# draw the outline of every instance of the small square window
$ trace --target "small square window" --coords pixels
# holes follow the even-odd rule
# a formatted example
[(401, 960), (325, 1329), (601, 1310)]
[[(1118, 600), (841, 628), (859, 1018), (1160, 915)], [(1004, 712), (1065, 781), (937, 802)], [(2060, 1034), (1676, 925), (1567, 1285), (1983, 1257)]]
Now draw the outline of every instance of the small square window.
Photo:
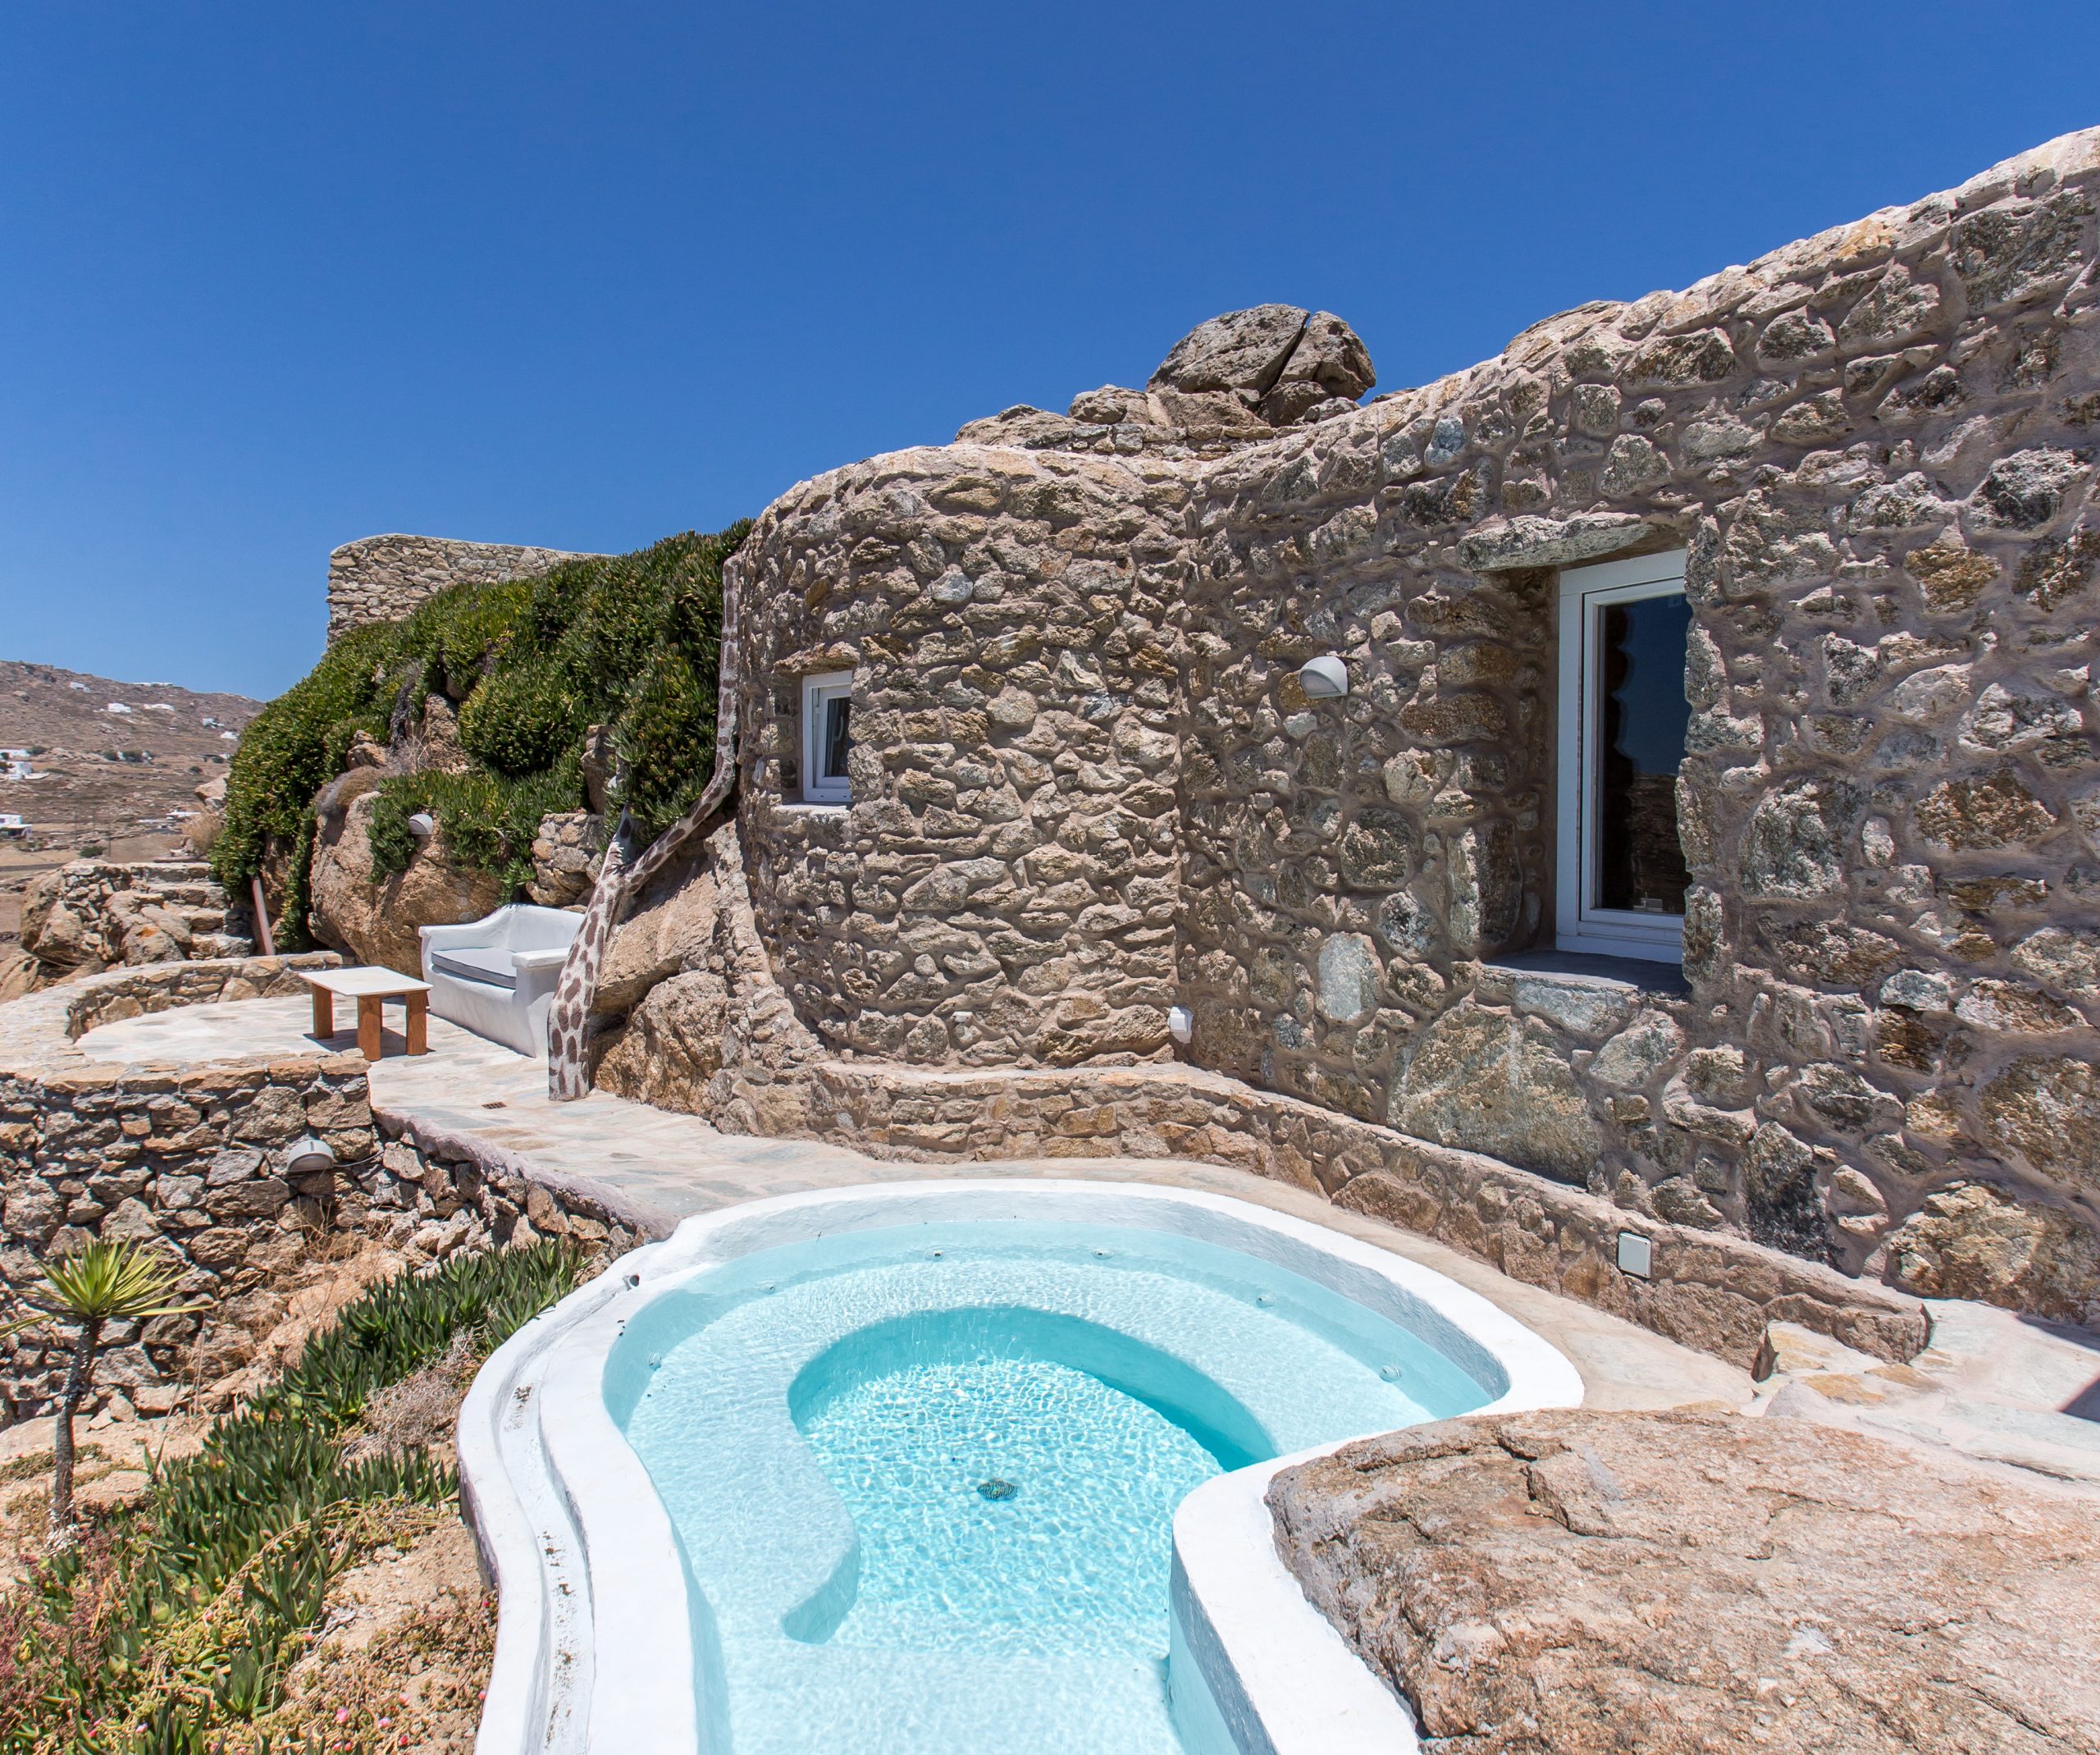
[(1560, 706), (1557, 942), (1559, 949), (1673, 962), (1681, 961), (1684, 900), (1690, 882), (1678, 830), (1675, 788), (1690, 716), (1683, 679), (1691, 615), (1683, 586), (1683, 555), (1680, 552), (1566, 570), (1560, 584)]
[(844, 804), (851, 802), (847, 762), (852, 744), (851, 729), (852, 672), (839, 672), (808, 677), (803, 680), (801, 700), (801, 797), (806, 802)]

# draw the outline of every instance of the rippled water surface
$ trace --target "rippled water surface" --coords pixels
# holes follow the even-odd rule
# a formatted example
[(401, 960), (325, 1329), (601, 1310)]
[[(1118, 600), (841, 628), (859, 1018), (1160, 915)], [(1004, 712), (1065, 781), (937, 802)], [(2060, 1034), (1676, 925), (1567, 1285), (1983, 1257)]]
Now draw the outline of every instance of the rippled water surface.
[(1186, 1493), (1224, 1467), (1480, 1405), (1487, 1394), (1420, 1337), (1278, 1268), (1184, 1240), (1088, 1227), (982, 1223), (800, 1244), (730, 1264), (657, 1301), (614, 1353), (607, 1395), (669, 1509), (701, 1599), (701, 1710), (716, 1744), (749, 1755), (1176, 1755), (1166, 1671), (1171, 1514)]
[(929, 1649), (1002, 1650), (1047, 1657), (1066, 1653), (1166, 1655), (1169, 1544), (1162, 1538), (1181, 1497), (1219, 1469), (1217, 1461), (1191, 1436), (1155, 1410), (1082, 1371), (1043, 1360), (1004, 1359), (915, 1366), (886, 1373), (838, 1396), (806, 1426), (806, 1436), (858, 1529), (862, 1555), (856, 1600), (831, 1637), (843, 1644)]

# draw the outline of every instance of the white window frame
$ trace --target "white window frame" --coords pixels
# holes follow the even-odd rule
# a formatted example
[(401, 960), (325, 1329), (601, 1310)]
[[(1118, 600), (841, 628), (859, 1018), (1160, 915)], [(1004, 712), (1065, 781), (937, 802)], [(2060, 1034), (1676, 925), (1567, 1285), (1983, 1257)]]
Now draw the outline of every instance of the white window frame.
[(820, 775), (820, 752), (825, 703), (841, 697), (851, 700), (853, 672), (847, 670), (805, 676), (801, 688), (801, 793), (803, 802), (842, 806), (851, 802), (850, 784), (846, 776), (826, 777)]
[(1598, 907), (1591, 903), (1600, 866), (1598, 772), (1593, 754), (1600, 746), (1599, 611), (1606, 606), (1683, 592), (1686, 554), (1682, 550), (1562, 570), (1559, 580), (1557, 898), (1556, 944), (1560, 950), (1679, 963), (1682, 955), (1682, 918)]

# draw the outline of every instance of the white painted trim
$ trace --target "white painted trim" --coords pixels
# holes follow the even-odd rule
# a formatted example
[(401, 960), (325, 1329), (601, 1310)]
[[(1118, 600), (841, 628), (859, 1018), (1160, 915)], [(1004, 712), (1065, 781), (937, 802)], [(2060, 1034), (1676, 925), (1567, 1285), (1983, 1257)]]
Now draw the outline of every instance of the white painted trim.
[(1189, 1493), (1173, 1520), (1173, 1640), (1169, 1676), (1179, 1682), (1180, 1665), (1193, 1665), (1204, 1678), (1201, 1691), (1174, 1690), (1174, 1721), (1190, 1755), (1414, 1755), (1418, 1742), (1413, 1710), (1360, 1657), (1307, 1597), (1282, 1559), (1266, 1495), (1277, 1474), (1326, 1453), (1316, 1448), (1215, 1477)]
[(1619, 956), (1674, 963), (1682, 961), (1682, 918), (1590, 907), (1587, 899), (1597, 863), (1596, 770), (1589, 753), (1595, 746), (1597, 705), (1593, 612), (1605, 605), (1682, 592), (1687, 553), (1680, 550), (1562, 570), (1559, 593), (1559, 720), (1557, 752), (1556, 948), (1564, 951)]
[(847, 670), (804, 676), (801, 687), (801, 802), (809, 804), (845, 804), (850, 802), (850, 784), (844, 776), (824, 777), (819, 772), (824, 706), (830, 700), (851, 697), (854, 672)]
[[(1504, 1384), (1481, 1413), (1580, 1404), (1582, 1381), (1564, 1355), (1487, 1300), (1416, 1264), (1322, 1227), (1225, 1197), (1150, 1185), (1000, 1179), (896, 1183), (780, 1196), (686, 1220), (672, 1237), (626, 1256), (499, 1348), (477, 1377), (460, 1415), (458, 1455), (463, 1492), (486, 1563), (501, 1589), (497, 1651), (476, 1755), (617, 1751), (624, 1755), (714, 1755), (719, 1712), (696, 1671), (693, 1601), (667, 1513), (604, 1401), (606, 1355), (628, 1321), (656, 1298), (714, 1266), (760, 1250), (838, 1232), (964, 1220), (1036, 1219), (1134, 1227), (1194, 1237), (1290, 1269), (1413, 1326), (1471, 1373)], [(1185, 1501), (1175, 1520), (1176, 1721), (1211, 1729), (1195, 1755), (1348, 1755), (1413, 1748), (1413, 1716), (1308, 1602), (1277, 1555), (1263, 1499), (1269, 1478), (1295, 1456), (1217, 1478)]]

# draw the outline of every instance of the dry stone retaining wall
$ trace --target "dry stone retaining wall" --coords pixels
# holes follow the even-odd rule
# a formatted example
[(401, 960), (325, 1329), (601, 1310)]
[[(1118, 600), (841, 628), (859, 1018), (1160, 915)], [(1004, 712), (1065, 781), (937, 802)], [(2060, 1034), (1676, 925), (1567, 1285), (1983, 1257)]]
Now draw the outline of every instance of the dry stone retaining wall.
[[(2100, 754), (2089, 698), (2100, 529), (2093, 498), (2100, 407), (2098, 132), (2067, 137), (1964, 185), (1634, 304), (1591, 304), (1538, 325), (1480, 368), (1208, 459), (1162, 457), (961, 445), (887, 456), (804, 484), (769, 509), (732, 567), (745, 607), (741, 810), (756, 914), (796, 1012), (831, 1053), (934, 1067), (1102, 1065), (1167, 1057), (1166, 1008), (1190, 1007), (1197, 1065), (1436, 1144), (1487, 1153), (1642, 1216), (1752, 1240), (1925, 1293), (1977, 1296), (2075, 1321), (2100, 1319)], [(1685, 550), (1693, 721), (1678, 797), (1690, 896), (1682, 995), (1499, 971), (1495, 957), (1551, 940), (1557, 572), (1585, 560)], [(850, 667), (856, 672), (851, 809), (797, 802), (799, 679)], [(1297, 667), (1326, 651), (1348, 661), (1347, 700), (1308, 702)]]
[[(1750, 1369), (1771, 1322), (1795, 1322), (1883, 1358), (1907, 1360), (1926, 1345), (1928, 1322), (1916, 1302), (1728, 1236), (1663, 1223), (1577, 1190), (1555, 1186), (1479, 1154), (1449, 1149), (1221, 1076), (1180, 1066), (1046, 1071), (935, 1072), (859, 1062), (824, 1062), (810, 1069), (810, 1111), (828, 1118), (827, 1136), (877, 1156), (958, 1159), (1066, 1156), (1189, 1157), (1235, 1166), (1322, 1193), (1335, 1203), (1458, 1247), (1516, 1278), (1575, 1298)], [(1617, 1268), (1622, 1232), (1650, 1242), (1650, 1273), (1631, 1277)]]
[[(1472, 1152), (1448, 1149), (1221, 1075), (1170, 1063), (1057, 1067), (922, 1068), (874, 1056), (830, 1056), (790, 1006), (765, 953), (734, 825), (710, 838), (708, 862), (628, 924), (669, 962), (609, 1035), (596, 1083), (615, 1094), (702, 1115), (727, 1131), (831, 1139), (877, 1158), (947, 1161), (1063, 1156), (1205, 1159), (1287, 1181), (1460, 1248), (1517, 1277), (1591, 1304), (1749, 1368), (1772, 1322), (1795, 1322), (1885, 1358), (1907, 1360), (1925, 1344), (1928, 1324), (1916, 1301), (1727, 1234), (1673, 1225)], [(1648, 1241), (1649, 1275), (1628, 1276), (1618, 1266), (1622, 1232)], [(607, 968), (625, 970), (632, 957), (617, 938)]]
[[(586, 1192), (530, 1185), (522, 1168), (461, 1141), (419, 1141), (404, 1118), (373, 1116), (362, 1055), (321, 1053), (200, 1064), (130, 1064), (90, 1058), (71, 1043), (94, 1026), (182, 1005), (304, 994), (294, 971), (337, 963), (332, 953), (197, 962), (108, 972), (0, 1007), (0, 1286), (18, 1292), (37, 1283), (42, 1261), (97, 1237), (130, 1239), (168, 1250), (183, 1263), (182, 1293), (209, 1306), (204, 1313), (112, 1328), (97, 1397), (156, 1414), (237, 1370), (285, 1307), (281, 1291), (330, 1235), (368, 1236), (390, 1245), (413, 1266), (539, 1234), (570, 1235), (591, 1250), (625, 1248), (635, 1237), (633, 1216), (609, 1213)], [(46, 1410), (63, 1373), (64, 1352), (50, 1331), (31, 1330), (0, 1343), (0, 1425)], [(286, 1168), (286, 1147), (308, 1132), (324, 1139), (337, 1159), (330, 1172), (293, 1177)]]
[(399, 534), (372, 536), (340, 546), (330, 554), (328, 640), (365, 624), (401, 620), (427, 599), (454, 583), (495, 582), (536, 575), (578, 555), (548, 549)]

